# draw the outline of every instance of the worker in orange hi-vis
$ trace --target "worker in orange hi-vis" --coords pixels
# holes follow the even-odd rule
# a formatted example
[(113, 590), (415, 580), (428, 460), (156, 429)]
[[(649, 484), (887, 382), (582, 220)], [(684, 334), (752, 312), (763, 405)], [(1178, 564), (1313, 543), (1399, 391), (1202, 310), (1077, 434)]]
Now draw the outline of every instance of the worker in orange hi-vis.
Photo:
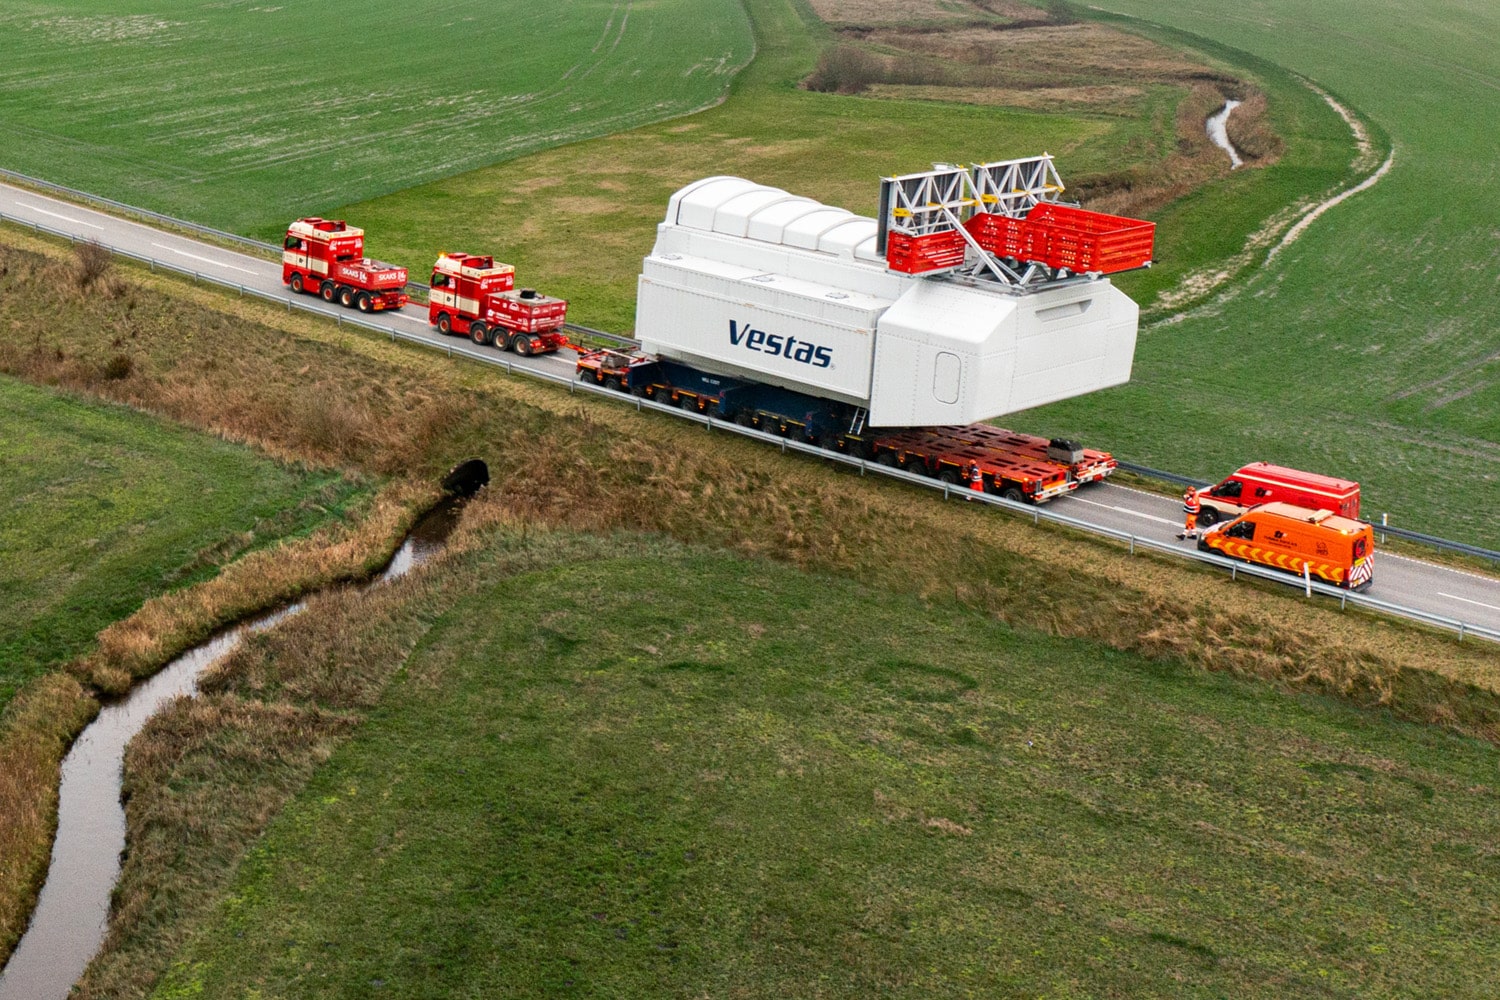
[(984, 486), (982, 473), (980, 468), (977, 463), (973, 463), (970, 470), (969, 481), (970, 489), (977, 492), (984, 492)]
[(1197, 520), (1200, 508), (1196, 490), (1190, 485), (1185, 491), (1183, 498), (1183, 507), (1185, 518), (1185, 527), (1183, 532), (1178, 534), (1178, 539), (1198, 539)]

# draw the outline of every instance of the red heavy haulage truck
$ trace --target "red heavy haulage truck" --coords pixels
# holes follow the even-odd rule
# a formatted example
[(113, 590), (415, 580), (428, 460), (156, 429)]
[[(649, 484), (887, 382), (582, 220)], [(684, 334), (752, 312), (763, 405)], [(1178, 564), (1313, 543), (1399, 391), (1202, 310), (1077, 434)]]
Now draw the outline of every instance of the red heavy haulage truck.
[(293, 291), (320, 295), (326, 301), (356, 308), (365, 313), (402, 308), (409, 300), (405, 288), (408, 277), (407, 269), (364, 257), (364, 231), (338, 220), (309, 217), (297, 220), (289, 226), (284, 241), (283, 280)]
[(526, 356), (554, 351), (569, 344), (565, 331), (567, 301), (527, 289), (514, 290), (514, 270), (511, 265), (494, 261), (493, 257), (459, 253), (443, 253), (434, 264), (429, 295), (429, 321), (443, 334), (467, 335), (478, 345), (494, 345)]

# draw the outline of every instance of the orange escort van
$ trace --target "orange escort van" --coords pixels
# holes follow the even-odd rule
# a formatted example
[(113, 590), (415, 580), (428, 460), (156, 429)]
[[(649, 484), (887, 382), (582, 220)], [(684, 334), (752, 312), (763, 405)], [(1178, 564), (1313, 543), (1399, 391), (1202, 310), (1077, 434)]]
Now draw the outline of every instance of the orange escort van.
[(1208, 529), (1199, 541), (1199, 549), (1279, 569), (1301, 576), (1305, 565), (1312, 577), (1333, 585), (1359, 591), (1367, 590), (1373, 582), (1374, 534), (1371, 525), (1324, 510), (1314, 510), (1285, 503), (1269, 503)]
[(1204, 527), (1239, 516), (1254, 506), (1275, 502), (1283, 502), (1314, 510), (1327, 510), (1347, 518), (1359, 518), (1359, 483), (1260, 462), (1255, 462), (1241, 468), (1218, 484), (1195, 491), (1200, 505), (1198, 525)]

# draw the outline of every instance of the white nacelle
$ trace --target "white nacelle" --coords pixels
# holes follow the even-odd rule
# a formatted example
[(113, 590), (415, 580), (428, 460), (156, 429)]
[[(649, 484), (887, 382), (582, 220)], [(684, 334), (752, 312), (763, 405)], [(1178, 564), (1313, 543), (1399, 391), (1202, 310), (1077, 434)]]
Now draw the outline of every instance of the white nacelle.
[(995, 282), (939, 276), (919, 277), (890, 272), (875, 251), (876, 221), (734, 177), (712, 177), (687, 186), (673, 196), (639, 281), (636, 333), (644, 350), (706, 370), (744, 377), (867, 408), (870, 426), (966, 424), (1124, 383), (1130, 377), (1139, 307), (1106, 279), (1073, 281), (1022, 291)]

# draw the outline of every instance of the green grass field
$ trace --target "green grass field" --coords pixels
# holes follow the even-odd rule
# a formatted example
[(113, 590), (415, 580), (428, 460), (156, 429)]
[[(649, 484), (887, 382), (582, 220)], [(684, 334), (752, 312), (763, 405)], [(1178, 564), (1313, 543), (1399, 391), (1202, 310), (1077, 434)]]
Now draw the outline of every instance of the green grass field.
[(118, 406), (96, 404), (0, 376), (0, 506), (7, 514), (0, 522), (0, 709), (25, 681), (86, 651), (98, 630), (134, 611), (148, 597), (213, 575), (228, 558), (275, 539), (308, 530), (366, 492), (366, 488), (334, 471), (311, 472), (270, 461), (245, 449)]
[[(365, 722), (256, 842), (227, 895), (175, 958), (155, 997), (743, 996), (1356, 997), (1487, 997), (1500, 967), (1495, 935), (1496, 748), (1323, 700), (1268, 693), (1262, 685), (1010, 629), (979, 613), (773, 564), (636, 537), (576, 538), (509, 534), (414, 594), (411, 607), (338, 605), (341, 624), (310, 625), (282, 652), (274, 644), (229, 685), (245, 702), (215, 700), (201, 715), (253, 721), (348, 705), (350, 680), (368, 682), (371, 651), (417, 645)], [(221, 752), (244, 764), (257, 758), (251, 729), (194, 744), (195, 723), (165, 722), (139, 763), (206, 808)]]
[(1497, 138), (1484, 109), (1495, 104), (1500, 7), (1466, 0), (1441, 0), (1414, 12), (1394, 2), (1267, 0), (1249, 5), (1221, 0), (1173, 8), (1140, 0), (1111, 0), (1105, 7), (1159, 21), (1235, 46), (1307, 76), (1374, 123), (1395, 147), (1395, 166), (1379, 183), (1327, 212), (1294, 244), (1237, 286), (1233, 299), (1172, 324), (1143, 329), (1130, 386), (1027, 415), (1028, 423), (1080, 432), (1138, 461), (1207, 476), (1220, 475), (1245, 461), (1264, 458), (1359, 479), (1366, 485), (1365, 514), (1392, 513), (1392, 523), (1500, 547), (1500, 296), (1495, 295)]
[(0, 165), (230, 230), (274, 235), (285, 220), (530, 152), (688, 112), (719, 100), (753, 51), (745, 14), (736, 0), (655, 0), (646, 4), (599, 0), (536, 3), (502, 0), (481, 4), (430, 2), (381, 8), (352, 0), (328, 0), (313, 8), (238, 0), (199, 7), (157, 0), (127, 5), (109, 0), (19, 0), (0, 13)]
[[(343, 207), (338, 212), (381, 235), (381, 253), (424, 274), (440, 249), (494, 252), (517, 266), (518, 281), (547, 287), (570, 300), (571, 315), (580, 323), (617, 331), (633, 329), (636, 278), (672, 191), (705, 175), (736, 174), (869, 215), (876, 211), (880, 176), (929, 169), (934, 161), (963, 162), (1053, 153), (1064, 180), (1161, 159), (1176, 145), (1173, 117), (1184, 90), (1159, 86), (1140, 116), (1046, 113), (955, 103), (883, 100), (804, 91), (796, 86), (812, 69), (828, 33), (797, 0), (747, 0), (759, 47), (756, 61), (738, 78), (729, 101), (701, 114), (534, 155)], [(1122, 288), (1144, 301), (1207, 262), (1235, 252), (1263, 219), (1287, 201), (1317, 193), (1348, 177), (1349, 133), (1338, 116), (1277, 67), (1212, 43), (1202, 45), (1202, 58), (1256, 80), (1274, 96), (1273, 118), (1289, 147), (1278, 165), (1229, 176), (1160, 213), (1159, 267), (1121, 279)], [(1158, 29), (1150, 35), (1169, 46), (1195, 41)]]

